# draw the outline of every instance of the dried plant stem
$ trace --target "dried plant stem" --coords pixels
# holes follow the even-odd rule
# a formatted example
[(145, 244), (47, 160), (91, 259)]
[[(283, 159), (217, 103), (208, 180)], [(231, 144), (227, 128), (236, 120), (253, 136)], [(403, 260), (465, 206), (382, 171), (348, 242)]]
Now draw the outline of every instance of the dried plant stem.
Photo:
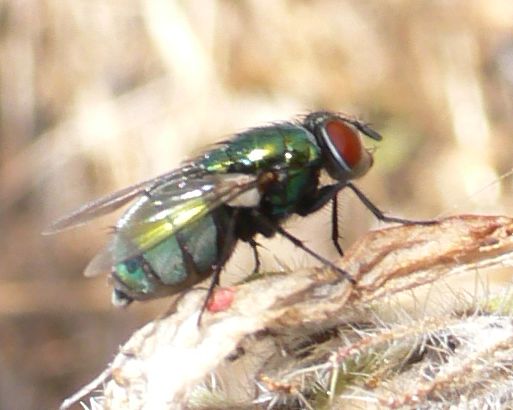
[[(462, 271), (504, 263), (510, 260), (513, 249), (513, 219), (505, 217), (465, 215), (447, 218), (432, 226), (407, 225), (370, 232), (350, 248), (339, 264), (358, 281), (355, 287), (327, 269), (310, 269), (292, 273), (271, 275), (234, 287), (234, 301), (227, 310), (214, 313), (206, 312), (199, 328), (196, 321), (205, 292), (191, 291), (184, 296), (173, 314), (150, 323), (135, 333), (122, 348), (112, 364), (112, 378), (104, 389), (105, 408), (119, 409), (215, 407), (212, 403), (198, 404), (194, 398), (199, 388), (213, 372), (221, 372), (251, 356), (253, 369), (249, 382), (258, 380), (246, 397), (230, 397), (228, 392), (210, 388), (211, 393), (221, 393), (223, 405), (264, 403), (268, 406), (293, 401), (300, 407), (308, 408), (310, 400), (320, 401), (312, 385), (321, 386), (324, 396), (358, 399), (354, 392), (363, 387), (369, 401), (392, 407), (425, 403), (435, 396), (449, 398), (451, 389), (483, 362), (490, 368), (494, 354), (510, 349), (513, 332), (504, 331), (503, 336), (483, 349), (478, 349), (468, 340), (475, 337), (492, 322), (480, 322), (481, 328), (468, 328), (473, 321), (460, 315), (414, 320), (407, 324), (384, 323), (371, 326), (363, 312), (390, 296)], [(426, 366), (433, 368), (437, 359), (440, 367), (432, 371), (429, 382), (417, 374), (417, 388), (395, 389), (395, 382), (404, 374), (403, 367), (415, 357), (416, 350), (422, 358), (430, 352), (437, 352), (437, 358), (428, 360)], [(451, 334), (468, 351), (465, 360), (455, 358), (452, 370), (441, 366), (453, 352), (445, 338)], [(381, 392), (383, 386), (388, 391), (403, 392), (392, 395)], [(349, 330), (338, 326), (351, 323)], [(367, 334), (361, 331), (367, 325)]]

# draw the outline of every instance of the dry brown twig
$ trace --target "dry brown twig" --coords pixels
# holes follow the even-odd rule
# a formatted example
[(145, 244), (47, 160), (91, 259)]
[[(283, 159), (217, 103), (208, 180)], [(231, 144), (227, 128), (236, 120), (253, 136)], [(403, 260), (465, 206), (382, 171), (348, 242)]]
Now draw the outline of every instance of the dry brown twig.
[[(369, 324), (369, 313), (389, 297), (459, 272), (510, 262), (513, 249), (513, 219), (507, 217), (466, 215), (446, 218), (431, 226), (405, 225), (370, 232), (351, 247), (340, 262), (341, 267), (351, 273), (358, 283), (355, 287), (327, 269), (313, 269), (270, 275), (232, 288), (234, 298), (227, 310), (205, 313), (200, 328), (196, 322), (204, 296), (204, 291), (190, 291), (180, 300), (174, 313), (154, 321), (134, 333), (115, 358), (104, 378), (110, 377), (103, 390), (101, 402), (105, 408), (117, 409), (214, 408), (248, 408), (259, 403), (266, 407), (294, 402), (297, 407), (310, 408), (310, 402), (339, 401), (340, 405), (362, 401), (379, 406), (395, 407), (425, 404), (432, 400), (492, 400), (483, 389), (469, 390), (469, 386), (482, 383), (480, 372), (486, 371), (495, 376), (494, 391), (504, 399), (510, 397), (513, 379), (507, 359), (513, 335), (513, 328), (507, 316), (494, 315), (474, 317), (456, 313), (451, 317), (411, 319), (407, 324)], [(493, 339), (482, 338), (493, 328), (501, 328)], [(235, 373), (243, 362), (244, 372)], [(453, 395), (463, 389), (464, 395)], [(465, 353), (460, 359), (455, 352)]]

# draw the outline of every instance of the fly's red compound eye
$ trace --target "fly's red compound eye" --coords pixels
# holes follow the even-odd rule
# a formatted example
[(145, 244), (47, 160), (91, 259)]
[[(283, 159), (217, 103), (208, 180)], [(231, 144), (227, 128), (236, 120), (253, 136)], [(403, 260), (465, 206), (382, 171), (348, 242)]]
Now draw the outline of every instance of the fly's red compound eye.
[(350, 125), (338, 119), (334, 119), (327, 122), (325, 126), (327, 136), (341, 158), (347, 165), (351, 169), (355, 168), (361, 161), (363, 153), (362, 144), (357, 130)]

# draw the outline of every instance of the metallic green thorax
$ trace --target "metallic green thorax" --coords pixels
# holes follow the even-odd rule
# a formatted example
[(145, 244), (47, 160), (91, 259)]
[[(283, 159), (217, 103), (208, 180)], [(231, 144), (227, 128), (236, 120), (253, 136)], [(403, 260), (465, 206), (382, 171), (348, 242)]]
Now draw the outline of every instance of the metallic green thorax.
[[(208, 195), (194, 196), (195, 189), (210, 189), (208, 176), (222, 177), (222, 175), (241, 174), (256, 176), (263, 172), (278, 172), (282, 180), (261, 195), (260, 206), (265, 207), (266, 213), (277, 220), (282, 220), (295, 211), (295, 207), (301, 197), (317, 188), (319, 171), (321, 166), (321, 152), (312, 135), (303, 127), (290, 123), (283, 123), (267, 127), (255, 128), (239, 134), (233, 139), (218, 146), (184, 165), (182, 182), (157, 187), (128, 210), (118, 223), (116, 235), (111, 246), (115, 260), (122, 261), (115, 265), (112, 275), (116, 283), (117, 294), (136, 299), (144, 299), (177, 292), (189, 287), (210, 275), (215, 265), (223, 264), (231, 254), (238, 239), (233, 232), (234, 228), (231, 224), (233, 209), (226, 204), (213, 207)], [(193, 175), (195, 182), (206, 180), (200, 187), (189, 187)], [(219, 189), (219, 184), (212, 182), (212, 190)], [(189, 199), (184, 192), (191, 194)]]
[(237, 135), (234, 139), (209, 152), (198, 158), (200, 166), (209, 172), (226, 173), (252, 173), (275, 166), (299, 169), (308, 166), (320, 164), (320, 150), (312, 135), (302, 127), (288, 123), (273, 127), (264, 127), (252, 129)]
[(268, 201), (271, 215), (286, 217), (288, 213), (294, 212), (295, 204), (306, 192), (316, 187), (308, 185), (316, 184), (321, 162), (321, 152), (312, 135), (305, 128), (289, 123), (285, 123), (275, 127), (264, 127), (252, 129), (237, 135), (234, 139), (199, 158), (198, 164), (208, 172), (257, 174), (262, 171), (277, 170), (285, 175), (284, 186), (275, 193), (269, 192), (264, 200)]

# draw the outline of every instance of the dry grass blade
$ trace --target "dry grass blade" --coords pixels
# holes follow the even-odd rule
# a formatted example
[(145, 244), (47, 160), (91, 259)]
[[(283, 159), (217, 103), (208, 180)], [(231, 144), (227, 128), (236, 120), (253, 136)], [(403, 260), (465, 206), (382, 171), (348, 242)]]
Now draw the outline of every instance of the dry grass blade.
[[(345, 394), (354, 387), (346, 380), (341, 391), (340, 376), (355, 370), (355, 353), (359, 358), (358, 372), (367, 373), (366, 391), (385, 382), (400, 365), (390, 365), (391, 361), (376, 361), (378, 346), (389, 346), (377, 356), (389, 355), (404, 365), (421, 339), (424, 352), (430, 338), (455, 326), (454, 318), (416, 322), (409, 327), (394, 327), (386, 323), (385, 331), (371, 331), (363, 337), (361, 329), (369, 322), (367, 318), (359, 320), (358, 314), (381, 299), (458, 272), (508, 262), (513, 250), (513, 219), (499, 216), (464, 216), (449, 217), (432, 226), (411, 225), (394, 227), (370, 232), (350, 248), (339, 264), (356, 278), (358, 284), (354, 287), (326, 269), (307, 269), (292, 273), (271, 275), (234, 287), (234, 301), (225, 311), (205, 313), (201, 327), (196, 326), (204, 291), (189, 291), (179, 302), (175, 313), (150, 323), (135, 333), (123, 347), (111, 366), (112, 378), (104, 389), (106, 408), (216, 408), (213, 392), (223, 397), (216, 407), (243, 407), (262, 402), (269, 407), (293, 399), (300, 407), (309, 408), (308, 400), (318, 400), (313, 391), (322, 389), (326, 395)], [(215, 372), (218, 377), (241, 361), (251, 356), (252, 370), (246, 369), (250, 386), (246, 386), (233, 396), (234, 389), (226, 385), (221, 389), (207, 379)], [(376, 391), (371, 401), (392, 406), (411, 404), (406, 398), (384, 398)], [(425, 389), (425, 399), (433, 391), (441, 392), (436, 377), (432, 377), (432, 386)], [(205, 382), (211, 395), (206, 403), (196, 401), (205, 391)], [(459, 337), (464, 338), (466, 328), (460, 323)], [(489, 354), (490, 346), (485, 353), (473, 353), (477, 358)], [(361, 354), (371, 350), (373, 355), (362, 359)], [(398, 348), (397, 343), (405, 340), (412, 342)], [(460, 367), (466, 370), (473, 362)], [(231, 373), (231, 382), (238, 378)], [(476, 335), (474, 329), (467, 336)]]

